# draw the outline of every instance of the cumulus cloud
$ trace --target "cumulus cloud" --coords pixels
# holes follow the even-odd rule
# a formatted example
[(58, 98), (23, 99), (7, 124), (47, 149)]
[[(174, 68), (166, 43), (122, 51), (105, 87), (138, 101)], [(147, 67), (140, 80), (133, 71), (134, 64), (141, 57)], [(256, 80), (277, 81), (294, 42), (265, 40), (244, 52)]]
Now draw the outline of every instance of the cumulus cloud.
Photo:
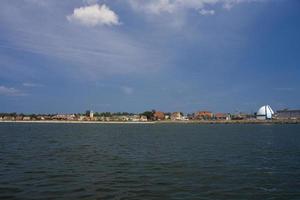
[(26, 94), (19, 90), (11, 87), (12, 88), (4, 86), (0, 86), (0, 95), (5, 96), (25, 96)]
[(94, 5), (87, 6), (85, 7), (75, 8), (72, 15), (67, 16), (67, 18), (70, 22), (74, 22), (87, 26), (94, 27), (92, 26), (103, 25), (108, 25), (108, 26), (120, 24), (118, 15), (107, 6), (105, 4), (101, 5), (96, 4)]

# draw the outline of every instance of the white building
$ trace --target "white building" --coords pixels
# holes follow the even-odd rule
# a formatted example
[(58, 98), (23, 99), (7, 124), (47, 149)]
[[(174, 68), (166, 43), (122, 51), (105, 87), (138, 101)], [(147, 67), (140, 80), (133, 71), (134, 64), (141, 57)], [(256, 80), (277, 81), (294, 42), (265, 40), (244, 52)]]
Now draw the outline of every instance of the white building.
[(94, 115), (94, 112), (92, 110), (88, 110), (87, 112), (86, 110), (86, 117), (90, 117), (88, 118), (93, 119)]
[(140, 121), (143, 122), (147, 122), (148, 121), (147, 116), (141, 115), (140, 117)]
[(274, 111), (272, 109), (269, 105), (264, 105), (266, 106), (262, 106), (257, 112), (256, 117), (258, 120), (265, 120), (272, 119), (273, 114), (274, 116)]
[(171, 114), (171, 120), (175, 121), (183, 119), (182, 118), (182, 114), (179, 112), (175, 112)]
[(27, 116), (23, 117), (23, 120), (26, 121), (30, 121), (32, 119), (30, 118), (32, 117)]

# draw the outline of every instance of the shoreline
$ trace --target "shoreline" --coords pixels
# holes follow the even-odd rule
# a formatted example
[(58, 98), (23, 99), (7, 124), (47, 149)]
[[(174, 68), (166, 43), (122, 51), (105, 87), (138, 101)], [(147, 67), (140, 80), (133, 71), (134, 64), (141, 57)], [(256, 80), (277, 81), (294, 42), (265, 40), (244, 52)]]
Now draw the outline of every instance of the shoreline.
[(31, 123), (44, 124), (42, 123), (49, 124), (205, 124), (256, 124), (300, 124), (300, 120), (272, 120), (268, 121), (268, 120), (264, 121), (256, 120), (240, 120), (220, 121), (209, 120), (201, 121), (155, 121), (141, 122), (121, 121), (65, 121), (67, 120), (59, 121), (52, 120), (36, 121), (32, 121), (34, 120), (28, 121), (17, 121), (13, 120), (15, 121), (0, 121), (0, 123)]
[(52, 124), (50, 123), (57, 124), (154, 124), (154, 122), (127, 122), (109, 121), (64, 121), (66, 120), (59, 121), (49, 120), (45, 120), (43, 121), (0, 121), (0, 123), (41, 123)]

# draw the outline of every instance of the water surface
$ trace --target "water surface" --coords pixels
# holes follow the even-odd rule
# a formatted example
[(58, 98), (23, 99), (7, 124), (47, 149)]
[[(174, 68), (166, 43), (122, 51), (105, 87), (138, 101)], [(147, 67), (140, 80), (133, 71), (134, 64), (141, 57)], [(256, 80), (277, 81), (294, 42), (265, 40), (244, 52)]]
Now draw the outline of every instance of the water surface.
[(205, 199), (209, 200), (224, 199), (278, 199), (283, 200), (300, 199), (300, 125), (208, 125), (186, 124), (20, 124), (11, 123), (0, 124), (0, 199)]

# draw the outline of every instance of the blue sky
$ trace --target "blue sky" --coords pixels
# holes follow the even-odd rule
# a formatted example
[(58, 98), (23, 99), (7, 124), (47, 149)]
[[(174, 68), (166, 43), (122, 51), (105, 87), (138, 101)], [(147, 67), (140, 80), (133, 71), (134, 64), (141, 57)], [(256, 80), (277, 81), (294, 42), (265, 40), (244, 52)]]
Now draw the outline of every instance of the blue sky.
[(151, 109), (166, 111), (175, 111), (192, 112), (200, 110), (209, 110), (215, 112), (255, 112), (261, 105), (270, 104), (275, 110), (286, 108), (300, 108), (300, 1), (294, 0), (136, 0), (2, 0), (0, 10), (0, 112), (51, 113), (69, 113), (82, 112), (88, 109), (96, 111), (117, 111), (140, 112)]

